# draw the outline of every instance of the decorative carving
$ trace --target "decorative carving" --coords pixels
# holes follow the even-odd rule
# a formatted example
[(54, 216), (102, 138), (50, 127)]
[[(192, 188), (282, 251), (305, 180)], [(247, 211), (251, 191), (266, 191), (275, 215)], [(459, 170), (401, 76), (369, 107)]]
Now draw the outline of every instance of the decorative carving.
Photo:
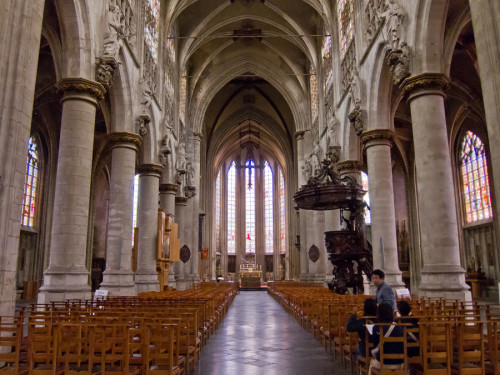
[(177, 193), (178, 191), (179, 186), (176, 184), (170, 184), (166, 183), (168, 184), (160, 184), (159, 190), (162, 192), (168, 192)]
[(327, 153), (327, 159), (330, 160), (332, 164), (335, 164), (340, 160), (341, 146), (329, 146), (329, 149)]
[(402, 89), (405, 96), (415, 91), (420, 90), (434, 90), (442, 93), (448, 89), (450, 81), (444, 74), (440, 73), (425, 73), (414, 76), (408, 77), (402, 82), (400, 86)]
[(328, 184), (336, 186), (346, 185), (351, 186), (357, 186), (356, 180), (352, 177), (348, 176), (340, 177), (333, 169), (332, 161), (328, 159), (324, 159), (322, 163), (322, 167), (315, 176), (311, 177), (308, 181), (306, 187), (319, 187), (317, 186)]
[(113, 57), (100, 57), (96, 63), (96, 80), (104, 86), (107, 91), (109, 91), (113, 80), (114, 74), (119, 64)]
[(304, 161), (304, 165), (301, 167), (303, 175), (307, 181), (308, 180), (312, 177), (312, 168), (311, 163), (309, 157), (306, 156)]
[(145, 137), (147, 135), (148, 131), (148, 124), (149, 124), (151, 120), (149, 116), (144, 114), (142, 115), (140, 115), (137, 120), (138, 126), (138, 131), (141, 136), (141, 137)]
[(115, 0), (110, 0), (106, 14), (108, 26), (104, 38), (103, 57), (110, 58), (116, 60), (118, 56), (119, 48), (119, 42), (123, 37), (123, 33), (121, 21), (121, 11)]
[(121, 13), (121, 26), (122, 36), (129, 46), (133, 48), (136, 46), (136, 18), (133, 9), (136, 1), (122, 0), (118, 0), (119, 2)]
[(334, 113), (329, 119), (327, 127), (327, 148), (338, 145), (338, 137), (339, 123)]
[(319, 146), (319, 142), (316, 142), (314, 146), (313, 152), (310, 154), (309, 158), (310, 166), (311, 164), (312, 175), (315, 176), (319, 174), (321, 169), (321, 165), (320, 158), (321, 150)]
[(98, 100), (103, 100), (106, 90), (102, 84), (98, 82), (93, 81), (82, 78), (63, 78), (56, 86), (57, 92), (63, 93), (72, 92), (86, 94), (91, 96)]
[(149, 48), (144, 41), (144, 46), (143, 51), (144, 49), (143, 72), (143, 79), (146, 83), (151, 93), (149, 96), (158, 95), (158, 87), (159, 77), (158, 66), (153, 57)]
[(195, 185), (195, 170), (194, 166), (192, 162), (188, 162), (186, 165), (186, 182), (187, 186), (190, 186), (194, 187)]
[(367, 45), (373, 40), (381, 28), (385, 20), (385, 14), (387, 10), (387, 4), (386, 0), (369, 0), (365, 9), (365, 13), (367, 20), (367, 28), (365, 32), (365, 37)]
[(297, 141), (305, 139), (304, 138), (305, 131), (298, 131), (295, 133), (295, 137)]
[(371, 141), (384, 140), (391, 142), (393, 138), (393, 133), (391, 130), (385, 129), (373, 129), (375, 130), (370, 130), (362, 132), (361, 140), (363, 144), (366, 144)]
[(176, 158), (176, 169), (181, 175), (186, 173), (186, 164), (185, 145), (183, 141), (178, 144), (178, 146)]
[(353, 66), (350, 72), (350, 91), (351, 99), (356, 107), (361, 106), (362, 96), (362, 84), (361, 80), (359, 76), (359, 72), (355, 66)]
[(191, 198), (195, 196), (196, 194), (196, 188), (197, 187), (188, 185), (184, 187), (184, 194), (187, 198)]
[(364, 130), (365, 129), (366, 119), (367, 115), (365, 110), (361, 109), (361, 107), (360, 106), (356, 106), (353, 110), (348, 116), (348, 118), (351, 123), (354, 127), (356, 135), (360, 136)]
[(338, 162), (336, 165), (337, 170), (340, 174), (344, 173), (353, 172), (357, 172), (361, 171), (363, 167), (363, 163), (361, 161), (355, 160), (345, 160), (347, 161)]
[(188, 200), (188, 198), (186, 197), (175, 197), (175, 204), (184, 205), (186, 205)]
[(175, 180), (178, 185), (183, 185), (183, 174), (181, 174), (178, 170), (175, 175)]
[(180, 250), (180, 259), (183, 263), (187, 263), (190, 260), (191, 256), (191, 252), (188, 246), (186, 245), (184, 245)]
[(386, 56), (386, 61), (390, 68), (393, 79), (393, 84), (398, 85), (406, 78), (410, 75), (410, 50), (408, 45), (404, 42), (403, 42), (400, 49), (393, 49), (389, 50)]
[(318, 247), (314, 245), (313, 244), (309, 250), (309, 258), (314, 264), (318, 259), (319, 261), (320, 253)]
[(148, 113), (151, 106), (152, 100), (152, 91), (149, 86), (147, 81), (143, 78), (140, 82), (140, 92), (142, 96), (141, 99), (141, 110), (142, 114), (146, 114)]
[(342, 83), (341, 87), (342, 91), (342, 94), (346, 92), (349, 88), (352, 80), (352, 76), (351, 71), (356, 65), (355, 50), (355, 40), (353, 39), (350, 44), (343, 59), (341, 63), (341, 71)]
[(159, 176), (162, 173), (163, 167), (162, 165), (154, 164), (142, 164), (137, 167), (137, 173), (140, 174), (155, 174)]
[(132, 145), (138, 149), (141, 145), (142, 141), (142, 137), (139, 135), (134, 133), (124, 132), (114, 132), (107, 135), (107, 138), (112, 145), (112, 147), (127, 144)]

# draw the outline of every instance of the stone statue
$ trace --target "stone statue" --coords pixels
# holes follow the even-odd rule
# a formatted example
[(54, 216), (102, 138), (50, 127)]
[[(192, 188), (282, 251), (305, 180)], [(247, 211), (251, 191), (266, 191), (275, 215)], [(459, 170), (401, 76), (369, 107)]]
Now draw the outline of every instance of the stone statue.
[(107, 19), (108, 27), (104, 37), (103, 57), (110, 57), (116, 59), (118, 55), (119, 49), (119, 40), (123, 37), (123, 33), (121, 23), (121, 12), (120, 7), (116, 4), (115, 0), (111, 0), (108, 6)]
[(188, 162), (186, 166), (186, 184), (189, 186), (195, 186), (195, 170), (194, 165), (190, 162)]
[(151, 105), (152, 99), (152, 92), (148, 85), (147, 80), (143, 78), (141, 81), (140, 85), (141, 89), (142, 97), (141, 101), (142, 111), (143, 114), (147, 114), (148, 111)]
[(327, 134), (327, 148), (334, 146), (338, 144), (337, 135), (339, 124), (338, 119), (337, 121), (336, 117), (334, 113), (333, 115), (329, 122), (328, 121)]
[(178, 146), (177, 153), (176, 164), (176, 168), (181, 174), (185, 174), (186, 162), (185, 149), (184, 142), (180, 142)]
[(169, 138), (167, 134), (163, 139), (162, 141), (162, 145), (160, 149), (160, 154), (159, 156), (160, 164), (167, 166), (168, 162), (168, 155), (170, 155), (172, 151), (169, 144)]
[(403, 8), (399, 5), (398, 0), (389, 0), (388, 7), (386, 12), (387, 16), (387, 37), (388, 41), (393, 49), (399, 49), (402, 37), (402, 27), (404, 16), (404, 12)]
[(311, 153), (309, 158), (311, 166), (313, 176), (315, 176), (320, 173), (321, 169), (320, 154), (321, 151), (318, 142), (316, 142), (312, 153)]
[(350, 81), (351, 98), (354, 103), (355, 107), (360, 107), (361, 105), (361, 100), (362, 94), (361, 96), (362, 89), (361, 84), (362, 86), (361, 80), (359, 76), (359, 72), (356, 67), (353, 67), (351, 72)]
[(307, 182), (312, 176), (312, 168), (311, 163), (309, 159), (310, 158), (306, 156), (304, 161), (304, 165), (301, 167), (303, 175)]

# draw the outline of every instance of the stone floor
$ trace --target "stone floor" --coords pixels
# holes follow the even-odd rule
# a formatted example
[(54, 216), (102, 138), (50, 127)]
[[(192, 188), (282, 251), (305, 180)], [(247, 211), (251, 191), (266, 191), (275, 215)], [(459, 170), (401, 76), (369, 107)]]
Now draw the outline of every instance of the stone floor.
[(202, 348), (200, 360), (191, 375), (261, 375), (312, 375), (334, 374), (345, 375), (350, 374), (339, 363), (333, 360), (333, 356), (324, 350), (321, 344), (313, 338), (311, 334), (305, 330), (272, 298), (266, 292), (254, 291), (244, 291), (238, 295), (229, 310), (227, 315), (218, 330), (209, 340), (206, 346)]

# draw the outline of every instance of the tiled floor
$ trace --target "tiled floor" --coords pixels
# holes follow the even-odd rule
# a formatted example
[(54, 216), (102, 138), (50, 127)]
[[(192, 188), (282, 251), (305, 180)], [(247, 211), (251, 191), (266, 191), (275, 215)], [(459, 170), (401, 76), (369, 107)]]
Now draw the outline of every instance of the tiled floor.
[(315, 375), (332, 374), (347, 375), (350, 371), (345, 371), (321, 345), (310, 333), (306, 331), (273, 299), (267, 293), (258, 291), (253, 292), (245, 291), (238, 295), (229, 310), (227, 315), (218, 330), (209, 340), (206, 346), (202, 348), (200, 360), (192, 375), (289, 375)]

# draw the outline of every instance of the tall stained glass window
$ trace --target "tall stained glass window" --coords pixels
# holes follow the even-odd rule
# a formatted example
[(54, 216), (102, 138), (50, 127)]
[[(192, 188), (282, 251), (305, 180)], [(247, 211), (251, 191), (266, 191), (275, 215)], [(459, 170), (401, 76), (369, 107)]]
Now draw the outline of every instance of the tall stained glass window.
[(279, 174), (279, 193), (280, 215), (280, 251), (282, 254), (286, 253), (286, 224), (285, 193), (285, 186), (284, 177), (282, 172), (280, 169)]
[(273, 254), (273, 241), (274, 233), (273, 229), (274, 225), (273, 218), (273, 174), (270, 165), (266, 160), (264, 170), (264, 200), (265, 222), (265, 254)]
[(256, 226), (255, 219), (255, 165), (252, 160), (247, 160), (245, 167), (245, 226), (246, 246), (245, 246), (247, 254), (255, 254), (255, 230)]
[(229, 169), (227, 176), (227, 231), (227, 252), (230, 256), (236, 254), (236, 166), (234, 160)]
[(492, 217), (492, 209), (490, 195), (487, 161), (484, 145), (478, 136), (471, 131), (467, 131), (462, 141), (460, 158), (461, 162), (462, 188), (464, 199), (466, 219), (467, 224), (477, 221), (487, 219)]
[(159, 29), (160, 5), (160, 0), (145, 0), (145, 25), (144, 23), (145, 40), (148, 47), (155, 62), (158, 62), (158, 51)]
[(325, 89), (327, 90), (333, 83), (332, 55), (332, 40), (330, 35), (328, 35), (328, 31), (326, 27), (324, 27), (323, 32), (322, 51), (323, 65), (325, 80)]
[(35, 218), (36, 212), (37, 197), (39, 189), (39, 157), (38, 146), (34, 138), (30, 136), (28, 146), (28, 152), (26, 172), (24, 191), (23, 210), (22, 220), (21, 225), (29, 227), (34, 227), (36, 224)]
[(221, 173), (219, 172), (217, 176), (216, 182), (215, 195), (215, 221), (216, 243), (216, 251), (219, 252), (221, 251), (221, 208), (222, 204), (221, 197)]
[(133, 208), (132, 239), (132, 246), (134, 243), (134, 238), (135, 232), (134, 228), (138, 227), (137, 226), (137, 220), (138, 204), (139, 184), (139, 176), (138, 174), (134, 176), (133, 195)]
[(311, 107), (311, 114), (312, 122), (314, 123), (318, 116), (319, 95), (318, 94), (318, 84), (316, 72), (315, 68), (311, 65), (310, 73), (310, 77)]
[[(365, 195), (364, 194), (364, 199), (365, 203), (369, 206), (370, 204), (370, 200), (368, 190), (369, 187), (368, 182), (368, 175), (364, 172), (361, 173), (362, 186), (363, 190), (367, 191)], [(369, 208), (365, 208), (365, 223), (367, 224), (371, 224), (371, 216)]]
[(339, 33), (339, 41), (341, 56), (343, 58), (353, 38), (354, 32), (353, 5), (353, 0), (337, 0), (338, 23)]
[(187, 70), (183, 69), (180, 79), (179, 98), (179, 115), (182, 122), (185, 123), (186, 100), (186, 94), (187, 84), (186, 71)]
[(176, 33), (174, 27), (172, 27), (170, 31), (170, 35), (167, 37), (166, 44), (166, 52), (167, 58), (170, 62), (175, 63), (176, 59), (175, 44)]

